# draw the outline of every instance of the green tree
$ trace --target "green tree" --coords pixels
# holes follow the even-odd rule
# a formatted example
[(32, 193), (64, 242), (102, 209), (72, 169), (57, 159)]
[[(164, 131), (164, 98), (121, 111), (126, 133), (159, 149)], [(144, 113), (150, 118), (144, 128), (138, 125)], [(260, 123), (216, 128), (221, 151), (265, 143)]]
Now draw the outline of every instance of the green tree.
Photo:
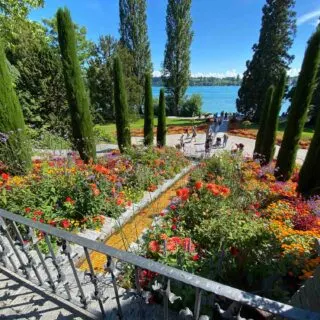
[(320, 172), (319, 168), (320, 158), (320, 115), (318, 118), (313, 138), (304, 162), (299, 174), (298, 192), (302, 193), (303, 195), (307, 196), (315, 194), (320, 194)]
[(257, 134), (254, 151), (253, 157), (256, 159), (262, 159), (262, 146), (264, 138), (265, 131), (268, 124), (268, 118), (273, 98), (274, 92), (274, 87), (273, 85), (268, 88), (265, 97), (262, 111), (262, 115), (260, 119), (259, 129)]
[(69, 10), (60, 8), (57, 13), (57, 19), (59, 42), (61, 53), (67, 96), (71, 114), (74, 145), (79, 152), (81, 159), (87, 162), (91, 159), (96, 159), (95, 141), (94, 143), (92, 122), (89, 107), (89, 100), (85, 88), (84, 82), (82, 78), (80, 66), (76, 51), (76, 40), (73, 22), (72, 22)]
[(121, 61), (117, 55), (114, 59), (114, 64), (113, 68), (114, 72), (114, 91), (115, 113), (116, 117), (117, 139), (119, 148), (122, 153), (128, 148), (130, 148), (131, 144), (131, 139), (129, 123), (128, 110), (128, 106), (124, 79)]
[(190, 98), (186, 97), (185, 101), (182, 106), (180, 113), (181, 116), (186, 117), (198, 116), (201, 112), (202, 104), (203, 104), (202, 97), (200, 94), (192, 94)]
[[(77, 54), (79, 61), (81, 65), (82, 69), (85, 69), (91, 57), (95, 46), (93, 42), (87, 39), (87, 31), (86, 27), (78, 25), (79, 24), (74, 23), (74, 29), (76, 38)], [(58, 32), (57, 21), (57, 17), (55, 16), (50, 19), (43, 19), (43, 23), (47, 37), (49, 41), (51, 46), (55, 48), (59, 51)]]
[(268, 116), (265, 127), (265, 131), (263, 137), (263, 141), (261, 146), (262, 160), (264, 164), (270, 163), (273, 159), (275, 151), (275, 147), (278, 124), (279, 115), (285, 91), (287, 77), (285, 70), (280, 79), (280, 81), (276, 87), (273, 96), (269, 111)]
[(301, 70), (291, 105), (286, 128), (284, 134), (283, 139), (277, 160), (277, 168), (276, 177), (280, 180), (288, 180), (292, 174), (295, 164), (299, 141), (307, 118), (308, 109), (312, 98), (316, 83), (316, 78), (320, 62), (320, 29), (318, 29), (312, 36), (309, 41), (305, 54)]
[[(132, 76), (136, 78), (138, 83), (142, 89), (144, 87), (145, 73), (152, 73), (152, 68), (151, 57), (147, 26), (146, 4), (146, 0), (119, 0), (120, 26), (120, 42), (126, 47), (133, 58)], [(140, 91), (140, 104), (142, 104), (143, 98), (143, 90)]]
[(26, 174), (31, 168), (31, 150), (30, 145), (26, 136), (24, 119), (20, 104), (12, 85), (12, 80), (9, 72), (4, 50), (3, 44), (0, 43), (0, 122), (0, 161), (6, 165), (10, 173), (15, 174)]
[(262, 110), (263, 102), (265, 93), (268, 87), (273, 84), (279, 82), (283, 69), (287, 70), (294, 57), (288, 54), (289, 49), (291, 48), (296, 30), (296, 24), (295, 13), (292, 8), (295, 6), (295, 0), (285, 0), (281, 1), (267, 0), (263, 10), (262, 26), (260, 32), (259, 42), (253, 46), (253, 56), (251, 61), (247, 61), (242, 83), (238, 93), (238, 98), (236, 103), (238, 112), (242, 114), (247, 118), (252, 120), (259, 121)]
[(154, 124), (154, 112), (153, 105), (152, 90), (151, 79), (151, 75), (150, 73), (146, 73), (145, 78), (145, 88), (144, 109), (144, 144), (147, 146), (152, 146), (153, 144), (153, 140), (154, 136), (153, 132)]
[(167, 133), (166, 126), (166, 113), (165, 98), (164, 89), (161, 89), (160, 92), (159, 102), (158, 115), (157, 135), (157, 146), (162, 147), (164, 147), (166, 144), (166, 131)]
[(191, 8), (191, 0), (187, 0), (183, 1), (179, 0), (169, 0), (167, 7), (166, 25), (167, 39), (163, 68), (163, 74), (162, 79), (165, 86), (168, 99), (167, 99), (170, 115), (178, 116), (185, 93), (189, 83), (190, 71), (190, 47), (192, 42), (193, 34), (191, 29), (192, 21), (190, 12)]

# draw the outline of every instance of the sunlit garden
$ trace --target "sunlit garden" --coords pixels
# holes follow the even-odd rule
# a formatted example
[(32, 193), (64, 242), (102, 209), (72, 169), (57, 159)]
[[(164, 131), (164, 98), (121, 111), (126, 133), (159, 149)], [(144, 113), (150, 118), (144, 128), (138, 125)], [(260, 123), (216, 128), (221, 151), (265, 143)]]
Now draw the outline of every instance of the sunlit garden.
[[(79, 290), (80, 302), (87, 308), (87, 301), (76, 272), (82, 272), (83, 277), (94, 290), (92, 296), (105, 314), (99, 284), (105, 284), (105, 276), (113, 288), (118, 310), (120, 305), (117, 287), (129, 294), (135, 290), (136, 297), (151, 305), (170, 304), (173, 311), (188, 310), (196, 303), (194, 319), (200, 319), (202, 289), (194, 282), (170, 280), (170, 273), (186, 271), (189, 277), (200, 276), (215, 286), (228, 285), (229, 291), (256, 295), (305, 308), (303, 304), (292, 303), (292, 298), (309, 283), (313, 285), (320, 262), (320, 111), (320, 25), (312, 34), (308, 41), (299, 75), (293, 79), (288, 72), (292, 57), (287, 54), (293, 42), (296, 22), (292, 9), (294, 2), (267, 1), (263, 11), (264, 15), (259, 43), (253, 46), (254, 54), (243, 77), (229, 77), (221, 83), (228, 85), (241, 84), (236, 102), (238, 113), (207, 113), (201, 111), (202, 99), (199, 94), (186, 95), (190, 75), (190, 49), (193, 37), (190, 0), (180, 1), (168, 0), (166, 26), (167, 40), (161, 77), (153, 77), (145, 1), (120, 1), (120, 40), (101, 36), (97, 44), (86, 40), (86, 30), (75, 24), (68, 8), (60, 8), (54, 17), (41, 25), (26, 19), (30, 8), (42, 6), (44, 1), (10, 1), (7, 6), (0, 1), (0, 109), (0, 267), (11, 265), (15, 273), (25, 276), (32, 269), (40, 283), (38, 270), (41, 265), (49, 280), (44, 281), (55, 291), (55, 283), (63, 284), (71, 301), (71, 289)], [(203, 308), (211, 317), (222, 305), (228, 311), (219, 313), (223, 319), (239, 319), (243, 300), (211, 292), (204, 297), (214, 296), (215, 310), (203, 302)], [(271, 319), (269, 314), (259, 317), (254, 313), (268, 308), (245, 301), (245, 315), (257, 319)], [(68, 261), (77, 286), (71, 288), (61, 273), (60, 261)], [(52, 280), (45, 261), (50, 258), (58, 274), (56, 282)], [(20, 38), (28, 37), (17, 46), (14, 24), (19, 26)], [(163, 274), (150, 271), (147, 266), (160, 266), (166, 270)], [(161, 84), (158, 97), (153, 96), (153, 81)], [(280, 117), (284, 99), (290, 102), (290, 108)], [(207, 86), (218, 79), (205, 80), (198, 78)], [(32, 252), (36, 251), (40, 261), (37, 266)], [(138, 260), (137, 264), (126, 262), (125, 257)], [(5, 36), (1, 33), (5, 26), (9, 30)], [(159, 283), (166, 278), (166, 289)], [(302, 148), (304, 158), (297, 159)], [(29, 48), (28, 39), (36, 42)], [(274, 51), (268, 49), (278, 43)], [(8, 255), (10, 245), (14, 253)], [(115, 260), (106, 250), (115, 254)]]

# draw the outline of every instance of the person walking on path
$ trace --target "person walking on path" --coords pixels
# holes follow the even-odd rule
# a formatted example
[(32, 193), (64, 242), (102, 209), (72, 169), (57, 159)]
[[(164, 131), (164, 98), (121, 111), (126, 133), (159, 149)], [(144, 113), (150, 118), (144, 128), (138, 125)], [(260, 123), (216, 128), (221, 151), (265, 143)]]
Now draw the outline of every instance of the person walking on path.
[(192, 128), (192, 134), (191, 143), (194, 138), (194, 141), (196, 141), (197, 131), (196, 133), (196, 128), (194, 125)]
[(223, 138), (223, 147), (226, 147), (227, 142), (229, 137), (226, 133), (224, 133)]

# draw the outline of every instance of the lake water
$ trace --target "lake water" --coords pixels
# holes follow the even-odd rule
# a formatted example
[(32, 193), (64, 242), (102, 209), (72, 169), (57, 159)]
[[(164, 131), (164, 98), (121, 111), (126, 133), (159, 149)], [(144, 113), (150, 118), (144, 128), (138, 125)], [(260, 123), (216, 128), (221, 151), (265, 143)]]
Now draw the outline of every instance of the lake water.
[[(201, 94), (203, 102), (202, 111), (205, 112), (216, 113), (216, 112), (220, 113), (221, 111), (230, 112), (236, 112), (236, 101), (238, 93), (239, 86), (193, 86), (188, 88), (186, 93), (189, 97), (193, 94)], [(152, 87), (153, 96), (158, 98), (161, 87)], [(286, 111), (288, 106), (288, 102), (284, 101), (281, 112)]]

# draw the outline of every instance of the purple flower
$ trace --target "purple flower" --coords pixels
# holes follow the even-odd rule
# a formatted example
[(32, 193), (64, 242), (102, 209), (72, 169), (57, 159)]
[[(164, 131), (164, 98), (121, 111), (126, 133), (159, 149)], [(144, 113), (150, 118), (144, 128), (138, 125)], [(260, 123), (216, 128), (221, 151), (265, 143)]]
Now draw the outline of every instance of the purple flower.
[(0, 142), (5, 143), (6, 143), (9, 137), (8, 135), (4, 133), (0, 133)]

